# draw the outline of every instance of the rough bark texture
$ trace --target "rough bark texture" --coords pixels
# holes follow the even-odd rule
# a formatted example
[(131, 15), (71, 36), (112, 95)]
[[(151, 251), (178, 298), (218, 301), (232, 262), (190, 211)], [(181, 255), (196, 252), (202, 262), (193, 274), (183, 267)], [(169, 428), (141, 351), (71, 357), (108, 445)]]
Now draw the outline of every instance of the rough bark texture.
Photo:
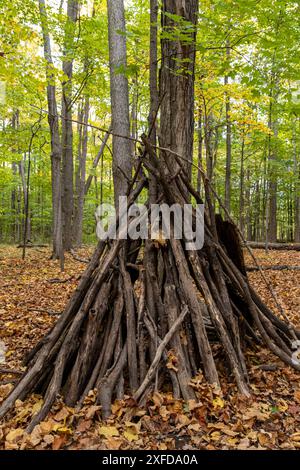
[[(21, 178), (23, 197), (23, 207), (24, 205), (23, 216), (25, 221), (23, 231), (23, 235), (26, 239), (25, 242), (31, 238), (31, 221), (29, 208), (28, 203), (28, 194), (27, 183), (24, 165), (24, 160), (22, 160), (18, 163), (20, 178)], [(26, 213), (28, 209), (28, 217), (26, 217)]]
[[(163, 39), (161, 44), (162, 56), (162, 64), (160, 80), (161, 114), (164, 118), (161, 124), (159, 140), (161, 146), (176, 151), (185, 158), (184, 167), (189, 179), (191, 175), (191, 161), (193, 153), (194, 111), (194, 68), (196, 27), (191, 32), (190, 25), (197, 25), (198, 0), (163, 0), (162, 23), (163, 33), (168, 35), (168, 39)], [(185, 27), (175, 22), (168, 14), (180, 16), (188, 23), (183, 23)], [(174, 158), (166, 152), (165, 158), (170, 169), (174, 166)], [(186, 41), (177, 39), (178, 35), (178, 28), (181, 33), (186, 35)]]
[(39, 7), (41, 22), (43, 37), (44, 55), (46, 63), (47, 91), (48, 119), (50, 131), (51, 145), (51, 173), (52, 195), (52, 209), (53, 213), (52, 218), (53, 248), (53, 258), (58, 260), (62, 255), (62, 227), (61, 204), (61, 168), (62, 150), (59, 129), (56, 95), (56, 90), (53, 71), (53, 64), (49, 31), (47, 18), (44, 0), (39, 0)]
[(82, 242), (83, 218), (84, 200), (85, 194), (86, 162), (87, 154), (88, 132), (88, 126), (87, 128), (89, 113), (89, 98), (86, 96), (82, 109), (82, 119), (77, 119), (84, 124), (79, 126), (79, 137), (77, 161), (77, 165), (75, 182), (76, 192), (75, 196), (74, 213), (73, 235), (74, 245), (80, 246)]
[(63, 82), (62, 105), (62, 209), (63, 231), (63, 245), (65, 250), (70, 250), (72, 246), (72, 230), (73, 200), (74, 196), (73, 191), (73, 173), (74, 169), (73, 154), (73, 145), (72, 102), (72, 81), (74, 53), (74, 43), (76, 23), (78, 15), (78, 1), (74, 0), (68, 0), (67, 9), (67, 19), (65, 29), (64, 54), (63, 61), (63, 72), (65, 75), (65, 81)]
[(201, 190), (201, 179), (202, 181), (200, 168), (202, 167), (203, 159), (203, 121), (202, 110), (201, 106), (199, 106), (198, 117), (198, 161), (197, 182), (197, 190), (199, 194)]
[[(148, 120), (150, 132), (149, 136), (151, 144), (155, 146), (157, 142), (156, 121), (156, 115), (158, 111), (159, 105), (158, 75), (158, 69), (157, 65), (158, 53), (157, 48), (158, 44), (158, 40), (157, 36), (158, 32), (158, 0), (150, 0), (150, 59), (149, 70), (150, 76), (149, 80), (150, 96), (150, 110)], [(154, 177), (151, 174), (149, 182), (149, 198), (152, 203), (155, 203), (157, 196), (157, 183)]]
[(119, 195), (123, 195), (127, 193), (128, 183), (131, 179), (132, 163), (130, 155), (130, 141), (119, 136), (130, 137), (129, 102), (128, 82), (125, 71), (127, 65), (124, 6), (123, 0), (115, 0), (113, 1), (107, 0), (108, 16), (109, 42), (110, 68), (110, 72), (112, 123), (113, 132), (118, 135), (113, 136), (113, 169), (115, 202), (117, 208)]
[(266, 221), (267, 228), (266, 239), (266, 247), (269, 242), (273, 243), (277, 241), (277, 167), (276, 169), (277, 153), (278, 121), (275, 108), (278, 97), (277, 84), (277, 78), (272, 75), (271, 79), (273, 83), (272, 84), (270, 99), (269, 120), (268, 126), (273, 134), (269, 136), (268, 163), (268, 193)]
[[(230, 214), (231, 202), (231, 130), (230, 107), (230, 98), (227, 90), (225, 94), (226, 120), (226, 163), (225, 186), (225, 207)], [(227, 39), (226, 46), (226, 58), (228, 62), (230, 59), (230, 43)], [(229, 78), (226, 74), (224, 81), (225, 86), (229, 84)]]
[(294, 199), (295, 211), (295, 220), (294, 241), (296, 242), (300, 242), (300, 168), (299, 147), (297, 144), (297, 133), (296, 126), (300, 122), (299, 118), (295, 120), (293, 131), (293, 143), (294, 165), (295, 191)]

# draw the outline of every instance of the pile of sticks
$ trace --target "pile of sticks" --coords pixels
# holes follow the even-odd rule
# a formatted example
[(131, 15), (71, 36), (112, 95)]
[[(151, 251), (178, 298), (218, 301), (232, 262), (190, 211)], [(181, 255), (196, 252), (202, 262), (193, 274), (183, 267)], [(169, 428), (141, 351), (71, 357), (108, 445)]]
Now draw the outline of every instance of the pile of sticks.
[[(137, 402), (144, 400), (154, 389), (171, 389), (175, 397), (192, 400), (196, 396), (190, 384), (191, 378), (201, 369), (209, 383), (220, 385), (218, 370), (214, 355), (213, 343), (217, 340), (223, 349), (226, 360), (240, 393), (250, 396), (245, 350), (256, 343), (263, 344), (286, 363), (300, 370), (300, 363), (293, 358), (293, 343), (300, 338), (300, 332), (274, 314), (257, 295), (248, 282), (240, 241), (235, 226), (215, 216), (210, 187), (207, 178), (203, 176), (205, 192), (205, 246), (199, 251), (185, 251), (185, 241), (172, 237), (162, 243), (152, 240), (124, 240), (120, 237), (114, 240), (100, 241), (76, 289), (64, 311), (52, 329), (26, 357), (27, 370), (0, 408), (0, 417), (4, 416), (13, 406), (16, 399), (23, 399), (34, 391), (44, 395), (44, 403), (41, 409), (33, 418), (28, 428), (29, 433), (46, 416), (58, 395), (63, 395), (67, 404), (80, 406), (90, 390), (96, 389), (104, 418), (110, 414), (112, 401), (129, 392)], [(155, 179), (160, 200), (170, 205), (177, 203), (182, 205), (194, 199), (198, 204), (203, 202), (191, 184), (180, 161), (174, 154), (174, 166), (170, 168), (158, 157), (147, 138), (143, 136), (145, 149), (140, 159), (137, 171), (128, 193), (128, 206), (135, 202), (143, 189), (147, 187), (149, 177)]]

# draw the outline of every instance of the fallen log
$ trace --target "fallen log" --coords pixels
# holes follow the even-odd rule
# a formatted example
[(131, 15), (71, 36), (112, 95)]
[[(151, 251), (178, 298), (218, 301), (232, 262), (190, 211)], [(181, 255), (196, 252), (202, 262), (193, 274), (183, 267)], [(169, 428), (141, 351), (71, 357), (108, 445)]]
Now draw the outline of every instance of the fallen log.
[(19, 370), (6, 368), (0, 368), (0, 375), (2, 374), (9, 375), (7, 374), (17, 375), (21, 375), (25, 372)]
[(258, 271), (261, 269), (265, 271), (271, 270), (278, 271), (288, 270), (295, 271), (300, 271), (300, 266), (280, 265), (272, 265), (268, 266), (262, 266), (259, 268), (255, 266), (247, 266), (246, 269), (247, 272), (253, 272)]
[(83, 258), (77, 255), (73, 249), (71, 249), (70, 252), (71, 255), (75, 260), (85, 264), (88, 264), (90, 261), (90, 257), (89, 259)]
[[(268, 243), (268, 245), (267, 246), (269, 250), (275, 250), (286, 251), (284, 250), (291, 251), (300, 251), (300, 244), (282, 243)], [(266, 244), (263, 242), (252, 242), (248, 241), (247, 244), (250, 248), (257, 249), (266, 249)]]
[(20, 244), (16, 246), (18, 247), (16, 248), (24, 248), (25, 246), (26, 250), (28, 248), (46, 248), (49, 246), (45, 244)]

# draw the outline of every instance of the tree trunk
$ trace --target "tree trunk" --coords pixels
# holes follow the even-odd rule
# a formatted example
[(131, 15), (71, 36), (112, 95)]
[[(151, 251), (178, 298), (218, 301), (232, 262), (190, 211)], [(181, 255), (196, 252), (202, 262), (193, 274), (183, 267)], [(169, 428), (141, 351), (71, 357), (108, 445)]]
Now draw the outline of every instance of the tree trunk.
[[(25, 153), (23, 161), (22, 159), (19, 163), (18, 163), (20, 176), (22, 184), (23, 198), (23, 203), (24, 211), (23, 209), (24, 225), (24, 230), (23, 234), (26, 233), (26, 243), (31, 237), (31, 221), (30, 212), (28, 206), (28, 194), (26, 177), (25, 170), (25, 166), (24, 164), (26, 160)], [(28, 212), (28, 216), (26, 216), (27, 214), (26, 213)]]
[(250, 181), (250, 170), (251, 169), (247, 168), (246, 175), (246, 180), (245, 199), (246, 213), (245, 220), (247, 232), (247, 237), (246, 235), (247, 240), (252, 240), (252, 217), (251, 217), (253, 213), (251, 203)]
[[(150, 132), (149, 137), (151, 144), (155, 146), (157, 143), (157, 134), (156, 129), (157, 125), (156, 120), (156, 115), (158, 112), (159, 102), (158, 79), (158, 69), (157, 65), (158, 53), (157, 48), (158, 44), (158, 40), (157, 36), (158, 32), (158, 0), (150, 0), (150, 46), (149, 69), (150, 107), (148, 122)], [(157, 199), (157, 183), (153, 175), (150, 175), (149, 182), (149, 198), (151, 203), (155, 203)]]
[(47, 93), (48, 115), (48, 119), (50, 131), (51, 145), (51, 173), (52, 195), (52, 209), (53, 213), (52, 218), (53, 258), (57, 259), (61, 258), (61, 264), (63, 255), (62, 244), (62, 226), (61, 203), (61, 165), (62, 151), (60, 138), (56, 97), (55, 77), (53, 71), (54, 66), (52, 58), (50, 38), (45, 4), (45, 0), (39, 0), (39, 8), (43, 35), (44, 55), (46, 63)]
[[(225, 186), (225, 206), (229, 214), (230, 213), (231, 201), (231, 129), (230, 106), (230, 98), (227, 90), (225, 93), (226, 121), (226, 163)], [(228, 62), (230, 59), (230, 44), (228, 39), (226, 45), (226, 58)], [(229, 82), (229, 78), (226, 74), (224, 81), (225, 86), (228, 86)]]
[(239, 224), (242, 234), (244, 234), (245, 222), (245, 200), (244, 187), (245, 173), (244, 169), (245, 147), (245, 135), (243, 131), (242, 138), (241, 153), (240, 174), (240, 190), (239, 211)]
[(295, 189), (295, 194), (294, 198), (295, 198), (294, 204), (295, 208), (295, 223), (294, 242), (300, 242), (300, 160), (298, 154), (299, 150), (297, 145), (297, 141), (296, 124), (300, 122), (298, 118), (294, 123), (293, 132), (293, 147), (294, 167)]
[(214, 144), (213, 140), (214, 128), (214, 118), (212, 112), (209, 112), (205, 117), (205, 138), (206, 160), (206, 167), (207, 175), (211, 182), (212, 180), (213, 182), (213, 170), (214, 168), (213, 164), (214, 158)]
[[(16, 178), (18, 170), (17, 162), (18, 156), (12, 163), (12, 172), (14, 184), (11, 195), (11, 207), (13, 218), (12, 226), (13, 242), (20, 241), (20, 212), (19, 201), (18, 201), (20, 189), (17, 183)], [(19, 124), (19, 111), (17, 110), (13, 112), (12, 121), (12, 127), (14, 131), (17, 131)], [(19, 148), (13, 148), (13, 153), (17, 155), (19, 152)]]
[[(193, 154), (194, 116), (194, 74), (196, 29), (198, 9), (198, 0), (163, 0), (162, 7), (162, 30), (169, 35), (174, 33), (174, 39), (162, 40), (161, 44), (162, 58), (162, 65), (160, 79), (161, 112), (160, 143), (161, 147), (168, 148), (177, 152), (185, 158), (184, 167), (189, 179), (191, 178), (191, 165)], [(169, 14), (180, 16), (186, 21), (190, 22), (192, 27), (189, 36), (189, 41), (185, 41), (178, 39), (178, 32), (181, 28), (180, 24), (173, 19)], [(174, 157), (165, 151), (165, 160), (169, 168), (174, 168)], [(187, 36), (186, 28), (185, 31), (185, 36)]]
[(130, 135), (129, 104), (128, 80), (125, 73), (127, 65), (126, 46), (126, 34), (124, 4), (123, 0), (115, 0), (113, 1), (107, 0), (108, 18), (109, 49), (110, 65), (110, 83), (111, 103), (112, 125), (113, 132), (118, 135), (113, 135), (113, 167), (114, 189), (114, 196), (116, 208), (118, 208), (118, 197), (127, 193), (128, 183), (131, 179), (132, 165), (132, 161), (130, 155), (130, 141), (127, 139)]
[(62, 85), (62, 210), (63, 232), (63, 244), (64, 250), (70, 250), (72, 246), (73, 200), (74, 196), (73, 191), (73, 175), (74, 171), (73, 154), (73, 145), (72, 102), (72, 81), (74, 53), (74, 43), (75, 31), (79, 8), (77, 0), (68, 0), (67, 7), (67, 17), (65, 29), (65, 33), (63, 57), (63, 65), (62, 67), (65, 78)]
[(276, 103), (278, 98), (277, 83), (277, 79), (273, 74), (271, 78), (272, 81), (271, 86), (270, 100), (269, 115), (269, 128), (273, 134), (269, 136), (268, 161), (268, 189), (267, 212), (266, 216), (267, 220), (266, 247), (270, 241), (272, 243), (277, 241), (277, 167), (276, 169), (277, 153), (278, 120), (276, 109)]
[(201, 106), (199, 106), (198, 117), (198, 168), (199, 166), (197, 173), (197, 190), (200, 194), (201, 188), (201, 182), (202, 178), (200, 168), (202, 168), (202, 163), (203, 158), (202, 154), (203, 150), (203, 136), (202, 131), (203, 133), (202, 114), (202, 110)]
[[(83, 124), (79, 130), (78, 157), (77, 169), (76, 174), (76, 195), (74, 209), (73, 239), (76, 246), (80, 246), (82, 243), (83, 219), (83, 215), (85, 191), (86, 165), (87, 152), (88, 136), (88, 126), (87, 128), (90, 107), (89, 103), (89, 99), (87, 96), (84, 100), (83, 112), (82, 113), (83, 118), (82, 120)], [(82, 119), (77, 119), (80, 121)]]

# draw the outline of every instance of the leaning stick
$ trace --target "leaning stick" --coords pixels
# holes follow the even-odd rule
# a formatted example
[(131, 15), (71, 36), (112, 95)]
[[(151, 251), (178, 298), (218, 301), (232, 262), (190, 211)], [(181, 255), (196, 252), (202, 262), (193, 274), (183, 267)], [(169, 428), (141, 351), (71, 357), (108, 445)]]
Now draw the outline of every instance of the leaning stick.
[(151, 364), (144, 380), (136, 392), (134, 393), (133, 397), (137, 402), (151, 381), (159, 364), (160, 360), (165, 348), (173, 336), (179, 326), (180, 326), (188, 312), (187, 306), (185, 306), (181, 313), (172, 326), (161, 342), (158, 347), (154, 358), (152, 364)]

